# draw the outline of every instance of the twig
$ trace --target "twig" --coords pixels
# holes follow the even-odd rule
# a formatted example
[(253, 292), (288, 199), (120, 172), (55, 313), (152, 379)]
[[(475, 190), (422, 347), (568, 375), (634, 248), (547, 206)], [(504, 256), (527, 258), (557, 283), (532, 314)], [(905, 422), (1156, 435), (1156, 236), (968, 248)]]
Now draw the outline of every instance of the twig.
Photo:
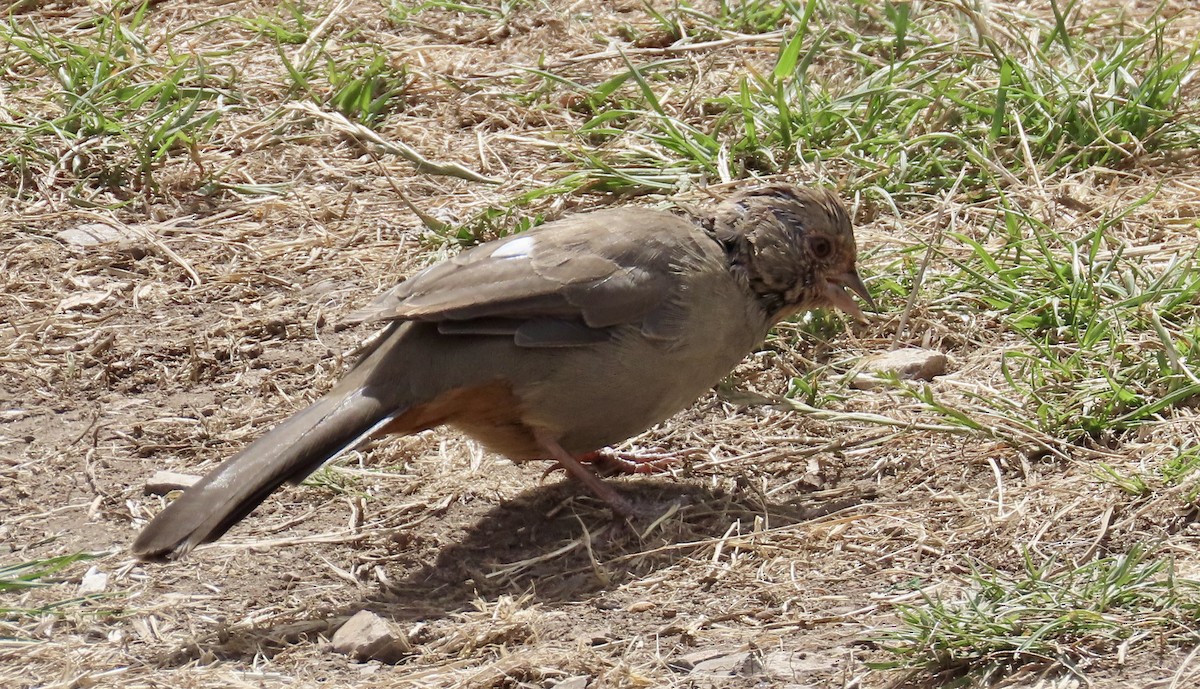
[(401, 142), (388, 141), (378, 133), (365, 126), (353, 122), (339, 113), (323, 111), (311, 102), (304, 101), (287, 106), (287, 110), (298, 111), (326, 122), (335, 128), (363, 143), (371, 143), (388, 153), (398, 156), (414, 164), (418, 172), (454, 177), (476, 182), (498, 185), (499, 181), (482, 175), (456, 163), (430, 161), (419, 154), (416, 150)]

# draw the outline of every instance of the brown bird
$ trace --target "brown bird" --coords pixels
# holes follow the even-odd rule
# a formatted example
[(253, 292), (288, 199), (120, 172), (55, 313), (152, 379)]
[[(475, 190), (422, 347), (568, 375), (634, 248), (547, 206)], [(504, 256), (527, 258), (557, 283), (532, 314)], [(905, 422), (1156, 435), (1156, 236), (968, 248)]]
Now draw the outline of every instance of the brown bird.
[(516, 235), (478, 245), (397, 285), (357, 318), (389, 322), (381, 337), (328, 393), (224, 462), (149, 522), (131, 547), (143, 559), (181, 556), (200, 544), (217, 539), (285, 482), (299, 482), (328, 461), (365, 438), (384, 433), (410, 434), (447, 423), (513, 460), (553, 459), (621, 515), (633, 512), (625, 499), (584, 465), (598, 450), (633, 436), (680, 411), (713, 386), (761, 342), (772, 325), (801, 310), (832, 305), (862, 320), (862, 314), (847, 288), (874, 306), (856, 270), (856, 248), (850, 219), (834, 192), (774, 184), (733, 195), (708, 222), (697, 223), (668, 213), (638, 208), (613, 209), (571, 216)]

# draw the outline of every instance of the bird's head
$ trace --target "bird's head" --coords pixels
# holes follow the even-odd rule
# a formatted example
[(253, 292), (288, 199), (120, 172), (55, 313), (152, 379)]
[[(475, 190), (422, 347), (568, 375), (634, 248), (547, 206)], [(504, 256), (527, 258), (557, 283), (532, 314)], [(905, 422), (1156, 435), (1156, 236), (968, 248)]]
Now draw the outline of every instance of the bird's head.
[(839, 198), (828, 189), (798, 187), (786, 184), (773, 184), (737, 193), (720, 206), (713, 219), (712, 234), (724, 247), (734, 270), (742, 274), (773, 323), (800, 311), (822, 307), (835, 307), (862, 321), (865, 317), (848, 290), (859, 296), (873, 309), (875, 304), (856, 269), (856, 248), (851, 221)]

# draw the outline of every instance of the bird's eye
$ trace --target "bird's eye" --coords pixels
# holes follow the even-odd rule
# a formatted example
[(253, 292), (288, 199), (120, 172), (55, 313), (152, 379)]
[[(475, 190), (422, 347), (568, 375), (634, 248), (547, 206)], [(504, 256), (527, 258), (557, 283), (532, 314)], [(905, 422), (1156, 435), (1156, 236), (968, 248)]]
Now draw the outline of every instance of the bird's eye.
[(810, 248), (814, 256), (818, 259), (826, 259), (832, 254), (832, 246), (829, 240), (823, 237), (815, 237), (810, 240)]

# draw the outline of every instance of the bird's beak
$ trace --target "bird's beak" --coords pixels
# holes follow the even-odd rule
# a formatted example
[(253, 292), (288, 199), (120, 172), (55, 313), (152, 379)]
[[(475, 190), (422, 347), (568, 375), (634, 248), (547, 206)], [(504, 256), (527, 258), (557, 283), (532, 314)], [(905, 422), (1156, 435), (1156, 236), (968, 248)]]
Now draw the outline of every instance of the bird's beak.
[(854, 299), (846, 290), (847, 288), (862, 299), (874, 311), (877, 307), (867, 288), (853, 266), (851, 269), (844, 273), (826, 277), (826, 296), (830, 304), (848, 314), (860, 322), (865, 322), (866, 318)]

